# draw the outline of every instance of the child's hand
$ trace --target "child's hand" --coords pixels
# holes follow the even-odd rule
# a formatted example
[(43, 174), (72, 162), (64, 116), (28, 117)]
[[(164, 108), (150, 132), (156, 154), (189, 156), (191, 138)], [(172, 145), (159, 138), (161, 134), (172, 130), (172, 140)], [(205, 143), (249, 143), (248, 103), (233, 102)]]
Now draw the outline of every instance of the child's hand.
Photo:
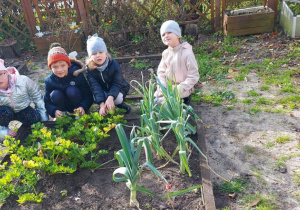
[(114, 110), (115, 109), (114, 98), (112, 96), (108, 96), (108, 97), (105, 103), (107, 108), (109, 109), (107, 110)]
[(81, 114), (79, 115), (84, 115), (85, 114), (85, 110), (81, 107), (79, 107), (73, 111), (76, 111), (74, 112)]
[(63, 114), (60, 110), (56, 110), (55, 113), (55, 117), (57, 118), (58, 117), (62, 117), (63, 115)]
[(108, 110), (106, 104), (105, 103), (101, 103), (100, 105), (99, 114), (102, 116), (104, 116), (108, 114)]
[(17, 133), (17, 132), (12, 130), (8, 130), (7, 135), (11, 137), (16, 137)]

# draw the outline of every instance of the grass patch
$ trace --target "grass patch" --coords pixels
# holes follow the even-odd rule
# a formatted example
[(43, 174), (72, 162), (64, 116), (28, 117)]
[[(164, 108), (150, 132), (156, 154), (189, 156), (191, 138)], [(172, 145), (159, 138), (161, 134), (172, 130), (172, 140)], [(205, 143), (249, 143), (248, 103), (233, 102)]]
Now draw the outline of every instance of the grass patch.
[(255, 151), (254, 147), (248, 146), (243, 147), (249, 152), (252, 153)]
[(263, 97), (260, 97), (257, 101), (256, 103), (259, 105), (272, 105), (273, 103), (273, 102)]
[(250, 96), (251, 96), (255, 97), (261, 95), (259, 93), (253, 90), (251, 90), (246, 93)]
[(229, 182), (224, 182), (223, 184), (219, 185), (218, 186), (218, 187), (220, 190), (221, 191), (228, 194), (237, 193), (243, 193), (245, 191), (246, 183), (247, 185), (247, 180), (237, 179), (233, 179)]
[(253, 195), (246, 195), (242, 200), (243, 203), (247, 204), (247, 208), (246, 206), (245, 209), (253, 209), (253, 206), (250, 207), (249, 205), (255, 202), (255, 203), (257, 202), (255, 209), (258, 210), (274, 210), (278, 209), (276, 203), (272, 200), (276, 199), (272, 196), (268, 196), (262, 195), (258, 192), (257, 192)]
[(276, 141), (276, 142), (281, 144), (286, 143), (292, 140), (292, 138), (288, 136), (281, 136), (277, 138)]
[(262, 91), (266, 91), (270, 89), (270, 86), (264, 85), (260, 87), (261, 92)]
[(252, 114), (256, 114), (261, 111), (259, 107), (257, 106), (250, 108), (247, 112), (247, 113)]
[(236, 82), (245, 81), (247, 80), (247, 77), (243, 74), (242, 74), (235, 76), (234, 79)]
[(242, 103), (247, 104), (251, 104), (252, 103), (252, 99), (244, 99), (243, 101), (242, 99)]
[(276, 145), (275, 142), (268, 142), (264, 145), (268, 148), (270, 148), (275, 146)]
[(133, 67), (137, 69), (146, 69), (151, 67), (151, 65), (144, 60), (137, 60), (131, 64), (131, 67)]

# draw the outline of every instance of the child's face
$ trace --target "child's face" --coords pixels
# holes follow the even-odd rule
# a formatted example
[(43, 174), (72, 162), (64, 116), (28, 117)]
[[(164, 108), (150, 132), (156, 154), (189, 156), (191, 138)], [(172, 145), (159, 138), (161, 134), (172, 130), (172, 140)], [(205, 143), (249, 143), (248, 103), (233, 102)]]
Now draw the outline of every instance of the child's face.
[(8, 72), (4, 70), (5, 71), (1, 70), (0, 71), (0, 89), (6, 90), (8, 88), (9, 80), (8, 76)]
[(100, 51), (98, 52), (97, 52), (91, 55), (91, 58), (95, 64), (96, 63), (99, 67), (101, 65), (106, 61), (107, 57), (107, 53), (106, 52), (102, 52)]
[(168, 46), (173, 48), (179, 45), (180, 44), (180, 40), (178, 36), (178, 35), (175, 34), (171, 32), (164, 32), (166, 33), (162, 34), (162, 40), (164, 44)]
[(57, 77), (62, 78), (68, 74), (68, 67), (69, 67), (67, 62), (65, 61), (60, 61), (53, 63), (51, 66), (51, 68), (53, 72)]

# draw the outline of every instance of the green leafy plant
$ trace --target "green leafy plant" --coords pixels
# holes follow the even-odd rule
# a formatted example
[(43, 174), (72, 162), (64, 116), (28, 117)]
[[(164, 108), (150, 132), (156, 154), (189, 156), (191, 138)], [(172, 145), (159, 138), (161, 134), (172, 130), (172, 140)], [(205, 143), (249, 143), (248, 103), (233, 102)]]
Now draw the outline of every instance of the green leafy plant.
[(116, 131), (118, 135), (120, 142), (123, 148), (116, 153), (116, 157), (119, 163), (120, 167), (113, 172), (113, 180), (117, 182), (126, 182), (126, 186), (130, 189), (130, 206), (135, 206), (139, 207), (139, 204), (136, 198), (136, 192), (139, 191), (149, 194), (153, 196), (157, 196), (154, 193), (142, 187), (137, 184), (138, 180), (139, 179), (144, 168), (147, 167), (157, 176), (167, 183), (168, 183), (161, 173), (149, 162), (147, 161), (140, 165), (140, 158), (143, 145), (149, 140), (145, 138), (137, 138), (134, 131), (135, 129), (134, 127), (132, 130), (129, 141), (121, 124), (116, 126)]

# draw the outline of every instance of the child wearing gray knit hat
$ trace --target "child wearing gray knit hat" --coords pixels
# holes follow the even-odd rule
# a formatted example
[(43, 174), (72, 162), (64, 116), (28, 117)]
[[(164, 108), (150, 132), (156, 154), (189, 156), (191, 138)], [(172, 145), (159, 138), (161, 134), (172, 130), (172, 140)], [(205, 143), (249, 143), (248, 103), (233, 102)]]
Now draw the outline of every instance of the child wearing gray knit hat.
[(167, 20), (169, 21), (165, 21), (162, 25), (160, 29), (160, 31), (161, 37), (164, 33), (168, 32), (171, 32), (175, 34), (180, 37), (181, 37), (181, 30), (178, 23), (176, 21), (172, 20)]
[(93, 36), (89, 36), (87, 42), (87, 50), (89, 58), (92, 54), (93, 54), (97, 52), (106, 52), (107, 54), (107, 50), (106, 45), (103, 39), (97, 36), (99, 35), (95, 34)]
[[(162, 54), (162, 58), (157, 70), (157, 76), (160, 81), (162, 85), (166, 86), (168, 79), (173, 83), (173, 88), (177, 88), (179, 94), (185, 104), (189, 104), (191, 95), (194, 91), (194, 87), (197, 83), (199, 79), (198, 65), (193, 52), (192, 47), (189, 43), (181, 40), (181, 30), (178, 23), (173, 20), (168, 20), (163, 23), (160, 29), (161, 38), (164, 44), (169, 47), (165, 50), (164, 50)], [(160, 86), (158, 86), (155, 95), (155, 102), (160, 103), (165, 100)]]
[(106, 45), (103, 39), (94, 34), (93, 36), (89, 36), (87, 42), (87, 47), (88, 57), (86, 61), (87, 67), (87, 78), (94, 96), (94, 102), (100, 106), (99, 113), (100, 115), (104, 116), (108, 114), (109, 110), (114, 110), (116, 105), (120, 109), (125, 109), (125, 113), (129, 113), (131, 109), (128, 105), (123, 102), (129, 90), (130, 86), (128, 82), (123, 78), (121, 69), (118, 63), (108, 54)]

